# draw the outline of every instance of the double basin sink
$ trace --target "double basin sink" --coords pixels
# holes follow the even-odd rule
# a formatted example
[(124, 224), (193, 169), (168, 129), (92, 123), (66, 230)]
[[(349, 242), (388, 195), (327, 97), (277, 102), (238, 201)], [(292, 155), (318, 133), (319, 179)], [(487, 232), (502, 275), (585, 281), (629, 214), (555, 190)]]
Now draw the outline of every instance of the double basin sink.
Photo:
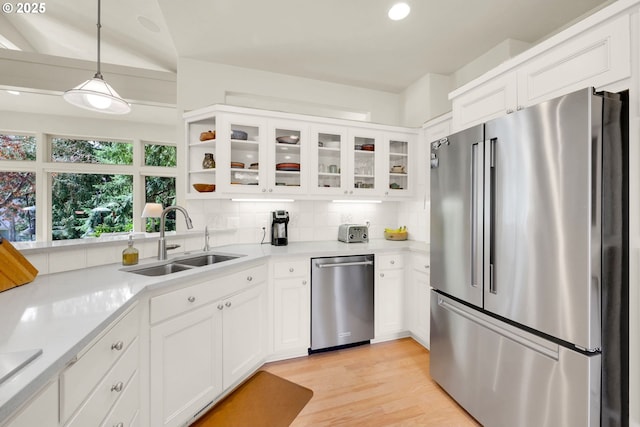
[(244, 256), (243, 255), (215, 253), (211, 253), (201, 254), (182, 257), (148, 265), (121, 269), (124, 271), (147, 276), (161, 276), (205, 266), (216, 264), (222, 262), (229, 261)]

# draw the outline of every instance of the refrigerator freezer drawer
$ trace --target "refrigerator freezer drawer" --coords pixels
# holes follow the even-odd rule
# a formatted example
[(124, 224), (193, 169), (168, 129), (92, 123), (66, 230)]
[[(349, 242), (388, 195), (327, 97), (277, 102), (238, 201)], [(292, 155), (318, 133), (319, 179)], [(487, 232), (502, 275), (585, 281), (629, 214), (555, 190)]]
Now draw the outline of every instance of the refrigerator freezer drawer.
[(431, 339), (430, 370), (432, 378), (438, 383), (462, 406), (484, 426), (554, 427), (559, 426), (571, 427), (600, 426), (600, 374), (601, 358), (600, 353), (588, 356), (563, 347), (500, 321), (432, 291), (431, 302)]

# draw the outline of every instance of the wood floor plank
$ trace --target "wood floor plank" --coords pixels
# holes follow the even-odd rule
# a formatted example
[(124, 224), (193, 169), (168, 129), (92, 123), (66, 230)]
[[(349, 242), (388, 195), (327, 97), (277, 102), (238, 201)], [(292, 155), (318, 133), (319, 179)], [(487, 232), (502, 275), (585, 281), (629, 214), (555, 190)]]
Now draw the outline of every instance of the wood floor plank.
[(429, 374), (429, 351), (410, 338), (318, 354), (300, 358), (266, 364), (263, 369), (313, 390), (314, 395), (290, 427), (319, 426), (366, 426), (373, 427), (404, 426), (447, 427), (476, 427), (480, 425), (432, 380)]

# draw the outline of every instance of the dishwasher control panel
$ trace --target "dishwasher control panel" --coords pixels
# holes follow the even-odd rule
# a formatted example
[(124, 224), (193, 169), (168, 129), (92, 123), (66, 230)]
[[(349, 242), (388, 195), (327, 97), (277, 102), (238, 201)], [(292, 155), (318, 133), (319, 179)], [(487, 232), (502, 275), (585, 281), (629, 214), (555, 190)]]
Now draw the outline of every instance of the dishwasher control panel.
[(338, 240), (347, 243), (368, 242), (368, 228), (366, 225), (348, 224), (341, 224), (339, 227)]

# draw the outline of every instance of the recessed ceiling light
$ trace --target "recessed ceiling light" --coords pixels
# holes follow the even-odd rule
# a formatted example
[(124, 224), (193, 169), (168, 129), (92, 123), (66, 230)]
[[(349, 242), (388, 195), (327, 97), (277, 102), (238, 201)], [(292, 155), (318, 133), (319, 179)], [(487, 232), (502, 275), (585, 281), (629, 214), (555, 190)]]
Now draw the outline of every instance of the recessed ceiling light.
[(20, 95), (20, 92), (15, 90), (6, 90), (6, 92), (12, 95)]
[(392, 6), (389, 10), (388, 15), (391, 20), (401, 20), (405, 18), (409, 15), (410, 11), (410, 7), (407, 3), (401, 2), (402, 3), (397, 3)]

